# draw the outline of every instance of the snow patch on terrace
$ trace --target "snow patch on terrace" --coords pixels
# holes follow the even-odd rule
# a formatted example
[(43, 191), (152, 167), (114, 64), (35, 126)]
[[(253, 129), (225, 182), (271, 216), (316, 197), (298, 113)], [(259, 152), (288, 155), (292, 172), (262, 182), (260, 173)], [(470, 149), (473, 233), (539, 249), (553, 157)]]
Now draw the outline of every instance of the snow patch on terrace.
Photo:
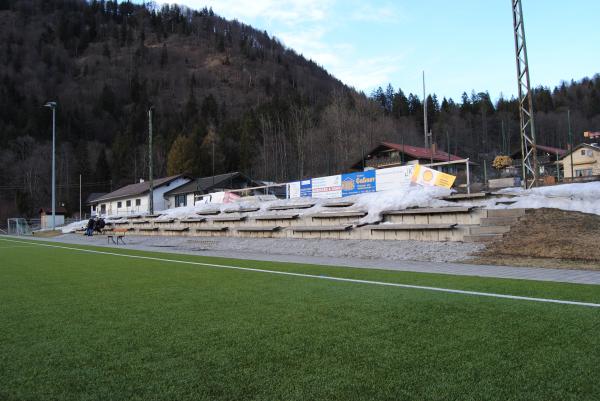
[[(591, 182), (589, 183), (577, 183), (535, 188), (527, 190), (520, 188), (509, 188), (498, 191), (499, 193), (507, 195), (507, 197), (486, 200), (482, 203), (473, 202), (474, 205), (484, 206), (491, 209), (516, 208), (529, 208), (533, 209), (546, 208), (551, 208), (569, 211), (574, 211), (600, 215), (600, 182)], [(512, 202), (506, 206), (502, 204), (498, 205), (497, 202)]]

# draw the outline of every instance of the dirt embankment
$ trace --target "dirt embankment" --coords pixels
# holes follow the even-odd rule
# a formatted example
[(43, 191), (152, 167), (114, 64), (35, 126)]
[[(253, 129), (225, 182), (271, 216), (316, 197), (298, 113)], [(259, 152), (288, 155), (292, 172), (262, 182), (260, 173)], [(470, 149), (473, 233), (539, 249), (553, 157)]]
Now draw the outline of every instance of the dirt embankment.
[(491, 243), (486, 249), (476, 254), (475, 263), (487, 263), (544, 267), (600, 269), (600, 216), (596, 215), (577, 212), (570, 212), (554, 209), (539, 209), (529, 211), (502, 239)]

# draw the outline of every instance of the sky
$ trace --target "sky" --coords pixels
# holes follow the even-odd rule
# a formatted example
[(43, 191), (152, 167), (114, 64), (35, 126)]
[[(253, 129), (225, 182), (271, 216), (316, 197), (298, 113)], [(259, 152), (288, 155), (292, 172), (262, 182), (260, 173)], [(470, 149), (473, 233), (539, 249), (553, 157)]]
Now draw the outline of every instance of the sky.
[[(506, 98), (516, 94), (516, 72), (511, 4), (508, 0), (371, 0), (178, 0), (177, 3), (196, 9), (212, 7), (214, 12), (228, 19), (236, 19), (268, 33), (323, 67), (346, 84), (368, 93), (379, 86), (385, 87), (389, 83), (407, 93), (422, 94), (422, 70), (426, 75), (427, 92), (458, 100), (463, 92), (488, 91), (494, 100), (503, 94)], [(565, 80), (578, 79), (600, 73), (600, 30), (598, 23), (600, 0), (522, 0), (532, 85), (553, 87)]]

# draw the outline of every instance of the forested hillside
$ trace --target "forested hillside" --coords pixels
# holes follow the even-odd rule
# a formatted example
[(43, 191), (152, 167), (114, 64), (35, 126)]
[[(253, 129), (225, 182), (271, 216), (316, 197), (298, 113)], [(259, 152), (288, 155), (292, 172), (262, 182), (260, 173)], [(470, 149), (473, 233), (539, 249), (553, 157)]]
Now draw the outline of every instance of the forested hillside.
[[(108, 1), (58, 0), (0, 0), (0, 217), (32, 213), (36, 207), (49, 204), (51, 112), (42, 105), (49, 100), (57, 100), (58, 200), (72, 210), (78, 209), (79, 173), (83, 178), (83, 193), (106, 191), (147, 176), (148, 108), (154, 107), (155, 176), (187, 171), (195, 175), (211, 175), (214, 149), (215, 173), (240, 170), (257, 179), (280, 181), (343, 171), (380, 139), (422, 145), (423, 100), (388, 86), (367, 96), (347, 87), (312, 61), (283, 46), (276, 38), (236, 21), (225, 20), (208, 9), (194, 11), (180, 6), (154, 7)], [(435, 141), (443, 148), (481, 161), (518, 144), (518, 114), (514, 99), (504, 99), (494, 102), (486, 92), (473, 93), (458, 100), (427, 98)], [(536, 90), (535, 104), (539, 143), (565, 147), (567, 126), (566, 111), (570, 107), (577, 142), (584, 130), (600, 128), (600, 77)]]

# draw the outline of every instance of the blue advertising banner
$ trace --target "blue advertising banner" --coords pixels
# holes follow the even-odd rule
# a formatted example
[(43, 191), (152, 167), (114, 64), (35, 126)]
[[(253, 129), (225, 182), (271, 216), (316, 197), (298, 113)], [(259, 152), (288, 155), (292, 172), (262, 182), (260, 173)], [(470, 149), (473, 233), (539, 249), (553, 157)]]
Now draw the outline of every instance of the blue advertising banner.
[(376, 174), (375, 170), (366, 170), (368, 171), (346, 174), (342, 174), (342, 197), (363, 193), (376, 192)]
[(300, 181), (300, 196), (303, 197), (312, 197), (312, 184), (310, 179), (306, 180), (304, 180)]

